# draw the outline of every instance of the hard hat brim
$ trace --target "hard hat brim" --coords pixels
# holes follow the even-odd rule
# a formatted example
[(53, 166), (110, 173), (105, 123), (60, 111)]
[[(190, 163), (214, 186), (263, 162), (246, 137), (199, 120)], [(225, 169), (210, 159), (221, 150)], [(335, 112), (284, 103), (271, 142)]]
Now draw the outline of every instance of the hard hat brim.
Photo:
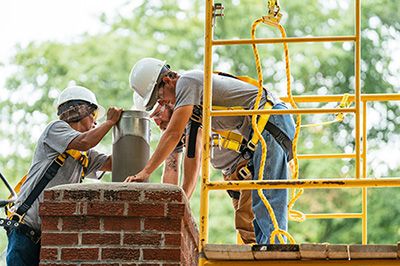
[(150, 110), (153, 109), (153, 108), (157, 102), (158, 94), (158, 92), (159, 88), (154, 88), (152, 93), (149, 98), (146, 104), (145, 105), (146, 110)]

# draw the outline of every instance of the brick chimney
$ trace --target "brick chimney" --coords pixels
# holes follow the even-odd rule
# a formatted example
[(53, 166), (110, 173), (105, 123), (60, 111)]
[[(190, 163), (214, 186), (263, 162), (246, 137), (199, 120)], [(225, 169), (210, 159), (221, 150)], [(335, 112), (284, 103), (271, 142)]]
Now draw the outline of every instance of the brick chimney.
[(88, 183), (57, 186), (44, 192), (44, 202), (40, 204), (40, 214), (42, 221), (42, 245), (40, 258), (42, 266), (48, 265), (55, 266), (80, 266), (99, 265), (122, 266), (156, 266), (176, 266), (180, 265), (187, 266), (198, 265), (198, 244), (199, 232), (187, 199), (180, 187), (166, 184), (138, 183)]

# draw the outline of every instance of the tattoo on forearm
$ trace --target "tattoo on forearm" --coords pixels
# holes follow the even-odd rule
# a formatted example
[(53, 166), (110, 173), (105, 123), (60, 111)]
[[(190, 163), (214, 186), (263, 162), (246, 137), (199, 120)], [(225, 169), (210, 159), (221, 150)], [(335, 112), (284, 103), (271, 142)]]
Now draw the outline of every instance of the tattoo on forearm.
[(165, 164), (166, 162), (165, 168), (166, 166), (167, 170), (172, 170), (176, 172), (178, 171), (178, 162), (176, 158), (172, 155), (169, 155), (171, 156), (167, 156), (169, 157), (167, 158)]

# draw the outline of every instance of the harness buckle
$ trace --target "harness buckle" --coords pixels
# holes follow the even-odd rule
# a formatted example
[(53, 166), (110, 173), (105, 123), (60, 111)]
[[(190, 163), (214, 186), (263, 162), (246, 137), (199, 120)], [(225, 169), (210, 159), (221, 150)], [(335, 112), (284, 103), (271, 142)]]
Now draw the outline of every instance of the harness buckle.
[(63, 153), (54, 160), (58, 165), (63, 166), (64, 163), (66, 158), (67, 158), (67, 155)]
[(243, 167), (239, 169), (238, 173), (239, 177), (239, 179), (243, 180), (247, 180), (251, 179), (251, 173), (247, 167), (248, 166), (243, 166)]
[(201, 124), (202, 123), (202, 119), (200, 115), (199, 115), (194, 112), (193, 112), (191, 117), (191, 121), (192, 119), (193, 121)]
[(255, 143), (250, 140), (247, 144), (248, 149), (252, 151), (253, 152), (255, 151), (257, 147), (257, 143)]
[(212, 142), (211, 147), (213, 148), (217, 148), (217, 146), (220, 150), (221, 144), (221, 136), (218, 134), (214, 134), (213, 132), (212, 137)]
[[(9, 220), (15, 221), (19, 223), (22, 223), (22, 220), (26, 213), (25, 213), (21, 215), (17, 213), (14, 210), (13, 213), (12, 211), (8, 217)], [(15, 220), (14, 217), (17, 217), (18, 220)]]

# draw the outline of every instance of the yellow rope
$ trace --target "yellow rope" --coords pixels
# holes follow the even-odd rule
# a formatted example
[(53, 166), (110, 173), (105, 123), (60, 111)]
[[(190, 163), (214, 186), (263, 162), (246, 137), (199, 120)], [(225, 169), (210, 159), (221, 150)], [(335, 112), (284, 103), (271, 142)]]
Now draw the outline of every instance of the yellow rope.
[[(345, 114), (343, 113), (336, 113), (335, 115), (335, 119), (331, 121), (319, 123), (317, 124), (313, 124), (301, 125), (301, 127), (312, 127), (328, 125), (337, 122), (341, 122), (344, 120), (345, 116)], [(351, 102), (349, 100), (348, 102), (349, 94), (344, 94), (341, 102), (337, 107), (338, 108), (344, 108), (349, 107)]]
[[(293, 189), (292, 188), (291, 199), (288, 205), (288, 215), (290, 220), (296, 221), (300, 222), (305, 220), (305, 215), (298, 211), (292, 210), (295, 202), (303, 193), (305, 189), (295, 189), (297, 188)], [(298, 139), (300, 131), (301, 120), (301, 116), (299, 113), (296, 117), (296, 128), (294, 137), (293, 142), (293, 155), (294, 171), (292, 171), (292, 179), (294, 180), (298, 179), (299, 165), (297, 155), (297, 147)], [(283, 43), (285, 54), (286, 71), (287, 79), (287, 92), (289, 99), (290, 104), (292, 105), (294, 109), (299, 109), (293, 99), (291, 91), (290, 72), (288, 43)], [(286, 34), (283, 28), (280, 24), (276, 23), (268, 23), (268, 24), (276, 27), (280, 30), (282, 38), (286, 38)]]
[[(273, 224), (275, 229), (271, 235), (271, 243), (274, 242), (272, 235), (278, 234), (279, 241), (283, 244), (285, 242), (282, 236), (282, 234), (279, 228), (276, 217), (272, 208), (262, 191), (262, 189), (258, 189), (258, 195), (262, 200), (268, 210)], [(263, 175), (265, 166), (265, 162), (267, 151), (266, 145), (265, 141), (257, 127), (256, 122), (257, 115), (252, 115), (252, 125), (254, 130), (253, 134), (257, 134), (259, 138), (260, 142), (262, 146), (262, 152), (263, 156), (262, 156), (260, 165), (259, 174), (258, 180), (263, 180)], [(257, 66), (259, 89), (254, 108), (254, 110), (258, 110), (263, 88), (263, 84), (261, 66), (259, 56), (256, 45), (252, 44)], [(251, 38), (255, 40), (255, 29), (257, 25), (263, 21), (263, 19), (258, 19), (253, 23), (251, 33)]]
[[(275, 237), (277, 234), (281, 243), (285, 243), (281, 235), (285, 235), (291, 243), (295, 243), (294, 239), (290, 235), (290, 234), (280, 229), (273, 210), (268, 201), (262, 192), (262, 189), (258, 189), (258, 193), (268, 210), (275, 229), (271, 235), (271, 243), (275, 243)], [(298, 113), (297, 118), (296, 129), (293, 144), (293, 162), (290, 162), (290, 166), (292, 170), (292, 179), (298, 179), (298, 175), (299, 167), (297, 155), (297, 143), (299, 135), (301, 122), (301, 117)], [(303, 194), (304, 190), (302, 189), (293, 189), (291, 195), (291, 199), (288, 205), (288, 215), (290, 220), (299, 221), (305, 221), (305, 215), (299, 211), (291, 210), (296, 200)], [(287, 38), (283, 27), (279, 23), (280, 17), (271, 19), (271, 15), (257, 20), (253, 24), (251, 33), (252, 39), (255, 39), (255, 29), (258, 24), (262, 22), (276, 27), (281, 31), (282, 38)], [(287, 92), (290, 102), (294, 109), (299, 109), (293, 99), (291, 91), (289, 56), (288, 47), (287, 43), (283, 43), (285, 52), (286, 71), (287, 79)], [(261, 67), (260, 61), (256, 45), (252, 44), (257, 66), (257, 70), (259, 82), (259, 89), (254, 110), (258, 109), (261, 96), (261, 92), (263, 87)], [(265, 142), (256, 126), (256, 116), (252, 116), (252, 123), (254, 130), (254, 134), (258, 134), (262, 147), (263, 156), (266, 154), (266, 150), (267, 150)], [(261, 161), (258, 180), (262, 180), (265, 164), (265, 156), (263, 157)]]

